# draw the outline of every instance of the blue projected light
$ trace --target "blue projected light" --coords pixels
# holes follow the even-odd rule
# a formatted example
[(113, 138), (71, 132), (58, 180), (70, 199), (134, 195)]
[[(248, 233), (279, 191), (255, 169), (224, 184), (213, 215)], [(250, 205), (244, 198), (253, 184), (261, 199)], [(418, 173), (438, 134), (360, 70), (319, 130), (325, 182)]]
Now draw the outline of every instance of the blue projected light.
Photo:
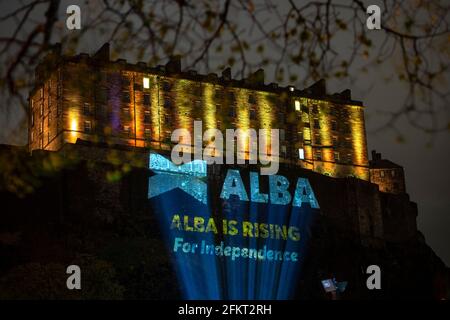
[(206, 161), (200, 160), (195, 160), (189, 163), (183, 165), (177, 166), (159, 154), (150, 153), (149, 168), (157, 174), (149, 179), (149, 185), (151, 185), (148, 190), (148, 198), (152, 198), (176, 188), (179, 188), (187, 193), (202, 203), (207, 204), (207, 186), (205, 182), (200, 179), (200, 177), (206, 177)]
[[(149, 178), (148, 195), (154, 211), (161, 225), (161, 229), (170, 250), (176, 272), (184, 298), (189, 299), (291, 299), (295, 292), (310, 233), (310, 229), (319, 207), (316, 197), (307, 179), (299, 177), (292, 197), (289, 190), (289, 179), (279, 175), (268, 176), (269, 192), (265, 194), (261, 192), (258, 173), (254, 172), (229, 169), (223, 184), (218, 201), (208, 201), (207, 172), (206, 162), (199, 160), (177, 166), (162, 156), (152, 153), (149, 160), (149, 168), (156, 174)], [(248, 193), (241, 177), (241, 172), (247, 172), (250, 176), (250, 189)], [(216, 203), (213, 208), (207, 204)]]

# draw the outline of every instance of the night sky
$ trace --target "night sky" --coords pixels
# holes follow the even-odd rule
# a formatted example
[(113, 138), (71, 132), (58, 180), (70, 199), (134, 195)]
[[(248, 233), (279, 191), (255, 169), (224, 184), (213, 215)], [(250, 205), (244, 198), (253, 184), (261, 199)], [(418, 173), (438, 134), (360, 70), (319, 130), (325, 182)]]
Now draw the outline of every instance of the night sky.
[[(339, 92), (348, 88), (352, 90), (353, 100), (362, 100), (366, 107), (365, 111), (368, 146), (368, 150), (376, 149), (383, 157), (403, 166), (405, 170), (407, 191), (412, 201), (418, 203), (419, 213), (417, 220), (419, 229), (425, 236), (427, 242), (446, 264), (450, 266), (450, 252), (449, 248), (450, 238), (450, 193), (447, 184), (450, 180), (449, 160), (450, 154), (450, 131), (430, 135), (411, 126), (404, 117), (397, 125), (395, 129), (377, 130), (387, 119), (380, 114), (380, 110), (395, 110), (401, 106), (407, 93), (407, 87), (403, 84), (396, 80), (386, 81), (386, 75), (392, 72), (398, 62), (393, 58), (392, 64), (387, 64), (381, 67), (369, 69), (368, 73), (353, 74), (357, 79), (356, 83), (350, 80), (342, 81), (335, 80), (327, 82), (327, 88), (329, 93)], [(26, 141), (26, 129), (16, 134), (11, 135), (12, 130), (16, 129), (24, 114), (21, 108), (16, 105), (5, 105), (5, 99), (1, 96), (0, 121), (0, 143), (24, 145)], [(85, 37), (79, 46), (79, 52), (94, 53), (105, 41), (104, 37), (92, 33)], [(79, 4), (82, 9), (86, 8), (84, 1), (62, 1), (59, 15), (64, 23), (66, 4)], [(210, 67), (211, 71), (219, 72), (218, 66), (225, 63), (226, 57), (216, 54)], [(16, 1), (1, 1), (0, 6), (0, 11), (2, 15), (12, 10), (16, 5)], [(338, 51), (346, 51), (352, 39), (343, 36), (334, 49)], [(13, 24), (3, 24), (0, 29), (0, 36), (11, 35)], [(276, 82), (272, 76), (273, 72), (268, 68), (266, 72), (266, 83)], [(448, 121), (450, 113), (447, 105), (440, 118)], [(235, 16), (241, 27), (245, 28), (248, 20)], [(133, 57), (123, 53), (122, 57), (132, 62), (136, 62)], [(42, 11), (38, 10), (32, 13), (37, 17), (42, 16)], [(448, 87), (449, 74), (445, 78)], [(287, 2), (281, 2), (280, 6), (284, 6)], [(373, 34), (376, 44), (377, 34)], [(182, 67), (187, 62), (182, 59)], [(237, 71), (238, 66), (234, 66), (233, 71)], [(54, 42), (58, 41), (57, 37), (53, 37)], [(0, 71), (4, 75), (3, 66)], [(285, 82), (281, 85), (286, 85), (291, 83)], [(110, 43), (113, 48), (115, 43)], [(371, 4), (378, 1), (370, 1)], [(301, 86), (294, 83), (300, 89)]]

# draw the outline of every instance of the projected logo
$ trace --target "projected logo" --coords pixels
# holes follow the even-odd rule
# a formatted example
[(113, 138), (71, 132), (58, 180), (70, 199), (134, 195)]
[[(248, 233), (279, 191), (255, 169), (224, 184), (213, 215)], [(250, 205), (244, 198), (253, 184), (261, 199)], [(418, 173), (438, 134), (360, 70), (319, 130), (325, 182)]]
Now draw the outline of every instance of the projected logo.
[[(262, 182), (258, 173), (243, 169), (239, 170), (229, 169), (223, 181), (212, 179), (208, 180), (206, 161), (196, 160), (189, 163), (177, 166), (161, 155), (152, 153), (149, 160), (149, 167), (154, 174), (149, 179), (148, 196), (154, 211), (159, 218), (161, 227), (171, 253), (184, 297), (188, 299), (288, 299), (292, 297), (296, 289), (303, 259), (306, 252), (311, 225), (319, 207), (318, 203), (308, 179), (300, 177), (291, 185), (289, 179), (280, 175), (266, 176)], [(245, 174), (249, 179), (241, 179)], [(219, 188), (221, 192), (211, 192)], [(268, 192), (263, 193), (264, 185)], [(217, 199), (210, 198), (216, 195)]]
[(207, 205), (207, 185), (201, 178), (206, 177), (206, 161), (200, 160), (195, 160), (189, 163), (178, 166), (174, 165), (171, 161), (158, 154), (150, 154), (149, 168), (157, 174), (149, 179), (148, 198), (152, 198), (161, 194), (177, 188), (179, 188), (201, 202)]

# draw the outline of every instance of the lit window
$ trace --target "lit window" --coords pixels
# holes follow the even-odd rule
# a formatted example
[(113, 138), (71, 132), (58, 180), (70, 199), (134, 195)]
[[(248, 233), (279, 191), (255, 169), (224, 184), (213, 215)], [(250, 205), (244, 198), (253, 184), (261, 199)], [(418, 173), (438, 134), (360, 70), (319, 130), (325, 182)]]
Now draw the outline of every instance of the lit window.
[(304, 160), (305, 158), (304, 154), (304, 150), (303, 148), (299, 148), (299, 159)]
[(150, 79), (148, 77), (144, 77), (143, 80), (143, 88), (145, 89), (149, 89), (150, 87)]
[(382, 169), (380, 172), (380, 176), (382, 179), (385, 175), (385, 173)]
[(299, 100), (295, 100), (295, 109), (296, 111), (300, 111), (301, 109), (300, 105), (300, 101)]
[(289, 89), (292, 93), (295, 89), (293, 86), (290, 86)]

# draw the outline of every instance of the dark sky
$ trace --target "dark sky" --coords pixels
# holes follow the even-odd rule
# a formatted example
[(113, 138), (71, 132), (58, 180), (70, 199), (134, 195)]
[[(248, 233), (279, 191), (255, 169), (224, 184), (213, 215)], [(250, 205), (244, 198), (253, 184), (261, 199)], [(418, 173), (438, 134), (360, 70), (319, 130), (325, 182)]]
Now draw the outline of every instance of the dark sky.
[[(450, 180), (449, 160), (450, 152), (450, 130), (431, 136), (413, 127), (403, 118), (396, 127), (398, 131), (390, 130), (374, 131), (387, 119), (379, 114), (379, 110), (394, 110), (403, 104), (408, 88), (397, 80), (386, 81), (386, 75), (391, 74), (397, 62), (394, 58), (392, 63), (388, 63), (378, 68), (370, 69), (367, 74), (357, 74), (357, 82), (343, 81), (328, 81), (328, 92), (333, 93), (348, 88), (352, 90), (354, 99), (363, 101), (366, 108), (365, 112), (369, 151), (375, 149), (388, 159), (403, 166), (405, 170), (407, 190), (412, 201), (418, 204), (419, 214), (417, 219), (419, 230), (423, 232), (427, 242), (446, 263), (450, 266), (450, 193), (447, 184)], [(3, 114), (0, 118), (0, 143), (25, 144), (26, 131), (12, 137), (8, 133), (15, 128), (23, 115), (23, 111), (15, 106), (7, 106), (0, 109)], [(94, 52), (103, 44), (104, 40), (101, 36), (91, 33), (79, 44), (79, 50), (90, 53)], [(62, 1), (60, 12), (61, 23), (65, 23), (65, 8), (67, 4), (79, 4), (84, 13), (88, 8), (83, 1)], [(343, 35), (342, 39), (334, 49), (338, 51), (345, 51), (351, 44), (352, 39)], [(15, 1), (1, 1), (0, 6), (0, 12), (4, 13), (9, 12), (17, 5)], [(11, 33), (13, 24), (3, 24), (0, 29), (0, 36)], [(211, 68), (215, 72), (214, 67), (224, 63), (225, 58), (218, 54), (213, 57), (216, 62)], [(244, 17), (235, 16), (234, 18), (244, 29), (249, 22)], [(269, 69), (266, 76), (266, 82), (274, 81)], [(445, 119), (449, 119), (449, 106), (441, 116)], [(42, 11), (33, 12), (37, 20), (42, 15)], [(398, 141), (399, 132), (403, 135), (403, 142)], [(378, 34), (372, 33), (376, 44)], [(281, 1), (279, 6), (283, 7), (288, 3)], [(133, 59), (124, 54), (124, 58)], [(371, 0), (370, 4), (379, 2)], [(444, 80), (448, 82), (448, 75)]]

